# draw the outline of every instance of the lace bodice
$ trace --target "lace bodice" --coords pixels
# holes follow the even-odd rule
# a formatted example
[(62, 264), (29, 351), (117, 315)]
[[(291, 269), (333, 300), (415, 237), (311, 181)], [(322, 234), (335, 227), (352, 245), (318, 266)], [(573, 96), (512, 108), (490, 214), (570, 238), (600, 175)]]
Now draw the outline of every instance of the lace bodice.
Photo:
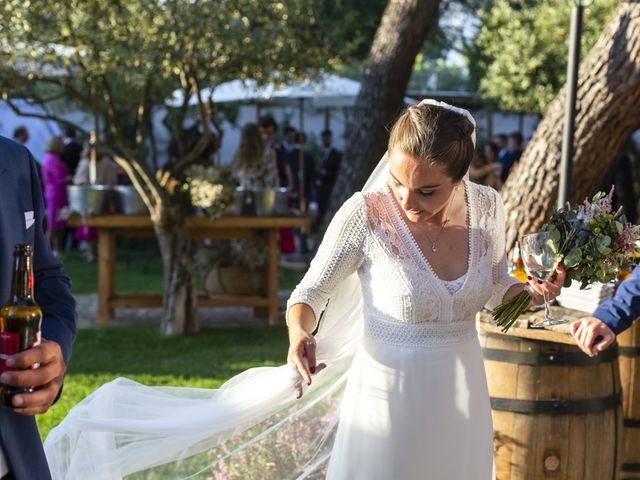
[(309, 305), (318, 320), (334, 288), (351, 273), (357, 272), (362, 288), (365, 330), (377, 329), (397, 331), (400, 324), (415, 327), (430, 325), (429, 330), (458, 322), (469, 323), (486, 303), (490, 309), (499, 303), (507, 289), (517, 281), (507, 273), (504, 240), (504, 218), (502, 202), (495, 190), (465, 181), (468, 201), (469, 249), (468, 270), (464, 276), (451, 282), (442, 281), (434, 272), (415, 241), (394, 202), (389, 187), (365, 193), (355, 193), (337, 212), (307, 273), (290, 297), (287, 307), (300, 302)]

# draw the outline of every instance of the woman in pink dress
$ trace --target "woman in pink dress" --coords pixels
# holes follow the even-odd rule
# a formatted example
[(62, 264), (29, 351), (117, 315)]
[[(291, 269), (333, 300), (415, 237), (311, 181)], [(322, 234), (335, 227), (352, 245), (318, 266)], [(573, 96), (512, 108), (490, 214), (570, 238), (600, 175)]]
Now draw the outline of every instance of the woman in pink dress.
[(54, 255), (61, 256), (66, 226), (65, 210), (68, 205), (67, 188), (70, 179), (68, 170), (66, 166), (62, 161), (60, 157), (63, 147), (62, 140), (58, 137), (52, 137), (47, 144), (42, 170), (42, 179), (44, 186), (44, 194), (47, 212), (47, 233)]

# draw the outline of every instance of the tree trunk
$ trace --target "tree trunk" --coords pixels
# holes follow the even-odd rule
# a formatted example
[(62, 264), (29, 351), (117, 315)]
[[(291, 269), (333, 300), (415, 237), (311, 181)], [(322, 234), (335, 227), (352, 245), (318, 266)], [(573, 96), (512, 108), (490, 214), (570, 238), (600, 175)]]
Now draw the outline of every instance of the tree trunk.
[(387, 127), (400, 112), (415, 58), (428, 34), (437, 21), (440, 0), (390, 0), (385, 10), (373, 42), (364, 71), (360, 92), (356, 100), (352, 118), (357, 119), (351, 125), (347, 134), (347, 144), (337, 179), (324, 221), (323, 232), (337, 210), (352, 193), (360, 189), (386, 150), (388, 139)]
[[(572, 179), (571, 184), (571, 204), (579, 203), (597, 189), (613, 159), (634, 130), (640, 126), (640, 11), (640, 2), (627, 1), (621, 3), (596, 44), (580, 64), (577, 98), (577, 108)], [(507, 246), (510, 250), (519, 235), (537, 231), (556, 207), (559, 178), (564, 111), (566, 93), (564, 89), (553, 101), (519, 162), (513, 169), (501, 192), (506, 211)]]
[(162, 258), (164, 274), (164, 288), (163, 311), (161, 323), (161, 330), (164, 335), (175, 335), (196, 332), (199, 328), (197, 317), (197, 299), (191, 262), (191, 242), (188, 238), (183, 214), (178, 206), (167, 206), (161, 216), (162, 220), (155, 225), (155, 229)]

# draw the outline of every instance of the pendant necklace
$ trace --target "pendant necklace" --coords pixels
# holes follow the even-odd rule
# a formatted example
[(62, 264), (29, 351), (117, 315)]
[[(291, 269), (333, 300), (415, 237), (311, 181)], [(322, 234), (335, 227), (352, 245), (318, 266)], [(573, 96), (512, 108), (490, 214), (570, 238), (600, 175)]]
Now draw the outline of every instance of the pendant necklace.
[(439, 231), (434, 240), (432, 240), (425, 229), (424, 234), (427, 238), (431, 244), (431, 251), (435, 253), (437, 250), (437, 242), (447, 222), (448, 222), (447, 215), (449, 207), (455, 198), (455, 195), (458, 189), (456, 188), (451, 199), (447, 205), (445, 211), (444, 215), (444, 219), (442, 223)]

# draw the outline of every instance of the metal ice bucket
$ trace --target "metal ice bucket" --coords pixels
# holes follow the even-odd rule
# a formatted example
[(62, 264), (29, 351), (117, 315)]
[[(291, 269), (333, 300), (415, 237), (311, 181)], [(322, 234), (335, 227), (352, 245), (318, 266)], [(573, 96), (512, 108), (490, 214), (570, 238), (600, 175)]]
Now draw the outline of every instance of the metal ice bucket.
[(102, 185), (70, 185), (66, 187), (70, 209), (85, 217), (112, 213), (116, 213), (117, 206), (115, 201), (113, 187)]
[(125, 215), (145, 215), (149, 213), (149, 210), (134, 186), (130, 185), (120, 185), (113, 188), (118, 193), (119, 205), (119, 212)]
[(254, 188), (236, 187), (236, 202), (235, 215), (242, 215), (273, 216), (286, 215), (290, 214), (288, 203), (288, 192), (286, 188)]

